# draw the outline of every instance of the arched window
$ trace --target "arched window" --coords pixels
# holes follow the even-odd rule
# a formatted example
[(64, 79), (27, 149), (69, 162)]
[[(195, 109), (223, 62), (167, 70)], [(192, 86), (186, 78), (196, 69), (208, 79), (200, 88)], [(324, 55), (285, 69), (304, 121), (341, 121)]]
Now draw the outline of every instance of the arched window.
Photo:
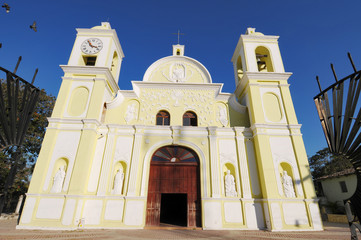
[(170, 125), (170, 114), (166, 111), (159, 111), (156, 117), (156, 125)]
[(197, 126), (197, 115), (195, 113), (191, 112), (186, 112), (185, 114), (184, 112), (183, 119), (183, 126)]
[(258, 71), (261, 72), (274, 72), (273, 65), (271, 59), (270, 54), (267, 48), (260, 46), (258, 47), (257, 47), (255, 51), (257, 63)]

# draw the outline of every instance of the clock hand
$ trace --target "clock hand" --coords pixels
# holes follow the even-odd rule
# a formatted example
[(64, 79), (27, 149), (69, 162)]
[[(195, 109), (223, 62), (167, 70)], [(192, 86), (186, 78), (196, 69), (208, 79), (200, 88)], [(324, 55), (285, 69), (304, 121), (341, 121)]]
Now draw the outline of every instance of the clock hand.
[(94, 47), (89, 40), (87, 40), (89, 44), (93, 49)]

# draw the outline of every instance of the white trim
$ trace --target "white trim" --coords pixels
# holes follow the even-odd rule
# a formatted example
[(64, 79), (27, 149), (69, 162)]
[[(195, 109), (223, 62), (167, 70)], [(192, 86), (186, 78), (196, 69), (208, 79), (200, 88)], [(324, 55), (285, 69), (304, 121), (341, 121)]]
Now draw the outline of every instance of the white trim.
[(170, 56), (162, 58), (150, 65), (146, 71), (143, 78), (143, 82), (148, 82), (151, 75), (154, 71), (157, 68), (163, 64), (170, 62), (177, 61), (182, 61), (187, 63), (194, 64), (200, 71), (201, 69), (201, 75), (204, 75), (203, 80), (207, 83), (212, 83), (212, 79), (207, 69), (201, 63), (194, 59), (189, 57), (184, 56), (180, 56), (176, 55), (178, 56)]
[(237, 100), (235, 95), (233, 93), (230, 98), (228, 100), (229, 105), (233, 108), (232, 109), (239, 113), (243, 114), (247, 113), (247, 106), (241, 105)]
[(178, 89), (205, 90), (214, 91), (215, 93), (215, 98), (219, 97), (218, 96), (218, 95), (223, 94), (221, 90), (222, 90), (223, 84), (219, 83), (210, 83), (212, 84), (206, 83), (175, 83), (171, 82), (167, 83), (161, 82), (153, 82), (131, 81), (134, 91), (139, 98), (140, 94), (140, 89), (144, 88), (148, 88), (169, 89)]
[[(168, 140), (164, 140), (157, 143), (150, 147), (145, 155), (143, 162), (143, 171), (141, 181), (141, 191), (140, 195), (146, 198), (146, 184), (148, 184), (149, 178), (147, 180), (146, 177), (150, 175), (149, 174), (151, 157), (155, 151), (163, 146), (172, 145), (174, 140), (170, 139)], [(207, 172), (206, 167), (207, 161), (205, 155), (202, 150), (203, 149), (199, 148), (196, 144), (186, 141), (182, 140), (179, 140), (179, 145), (189, 147), (194, 150), (197, 154), (199, 158), (200, 162), (200, 167), (202, 170), (202, 175), (204, 176), (200, 176), (200, 185), (202, 186), (202, 181), (204, 186), (200, 189), (202, 192), (202, 188), (203, 188), (203, 196), (207, 196)]]
[[(66, 73), (75, 74), (91, 75), (96, 74), (101, 74), (105, 75), (110, 85), (113, 89), (113, 93), (118, 91), (119, 87), (114, 79), (113, 75), (112, 74), (109, 69), (110, 68), (105, 67), (85, 66), (74, 66), (64, 65), (60, 65), (60, 66), (66, 75)], [(99, 80), (102, 78), (97, 78), (95, 79)]]
[(108, 110), (111, 109), (115, 108), (121, 104), (124, 100), (125, 97), (120, 90), (118, 90), (116, 95), (115, 98), (110, 101), (106, 102), (106, 107)]
[(252, 34), (248, 35), (241, 34), (236, 46), (235, 50), (232, 56), (231, 61), (234, 62), (236, 57), (240, 51), (242, 47), (244, 42), (258, 42), (262, 43), (267, 42), (276, 42), (277, 44), (279, 36), (264, 35), (260, 35)]
[[(289, 72), (280, 73), (276, 72), (244, 72), (244, 74), (241, 81), (242, 82), (245, 80), (253, 80), (253, 79), (265, 81), (270, 80), (275, 81), (273, 80), (280, 81), (287, 81), (289, 78), (293, 73)], [(267, 86), (269, 86), (268, 84)]]

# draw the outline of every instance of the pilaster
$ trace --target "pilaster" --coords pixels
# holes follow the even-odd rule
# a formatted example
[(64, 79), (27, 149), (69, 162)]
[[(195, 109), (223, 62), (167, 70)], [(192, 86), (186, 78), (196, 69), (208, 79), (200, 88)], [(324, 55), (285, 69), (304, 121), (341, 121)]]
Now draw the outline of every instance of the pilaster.
[(103, 160), (100, 178), (98, 188), (97, 195), (100, 196), (105, 196), (107, 191), (107, 184), (109, 177), (110, 169), (113, 158), (114, 146), (115, 139), (116, 135), (115, 136), (116, 129), (114, 128), (110, 128), (109, 126), (109, 131), (107, 135), (107, 141), (105, 145), (104, 157)]
[(87, 193), (88, 180), (90, 173), (93, 159), (96, 146), (97, 136), (97, 128), (99, 123), (95, 120), (85, 119), (81, 121), (83, 121), (83, 127), (82, 132), (79, 143), (77, 154), (75, 160), (72, 176), (69, 187), (68, 194), (82, 194)]
[(220, 172), (218, 160), (218, 155), (217, 136), (217, 132), (216, 134), (217, 127), (208, 127), (209, 137), (208, 135), (209, 141), (210, 155), (211, 165), (210, 163), (211, 169), (211, 186), (212, 198), (217, 198), (221, 196), (220, 185)]
[(140, 171), (138, 171), (139, 167), (139, 160), (140, 156), (141, 148), (144, 132), (144, 126), (140, 126), (136, 125), (134, 127), (135, 131), (134, 136), (134, 144), (132, 156), (131, 161), (131, 166), (129, 180), (128, 187), (127, 196), (136, 196), (137, 194), (137, 179), (138, 181), (140, 175)]
[(243, 133), (244, 128), (237, 127), (233, 127), (236, 135), (236, 140), (238, 159), (238, 167), (240, 170), (240, 175), (242, 190), (242, 198), (251, 198), (252, 196), (250, 187), (251, 187), (250, 183), (249, 170), (246, 153), (245, 150), (245, 143)]

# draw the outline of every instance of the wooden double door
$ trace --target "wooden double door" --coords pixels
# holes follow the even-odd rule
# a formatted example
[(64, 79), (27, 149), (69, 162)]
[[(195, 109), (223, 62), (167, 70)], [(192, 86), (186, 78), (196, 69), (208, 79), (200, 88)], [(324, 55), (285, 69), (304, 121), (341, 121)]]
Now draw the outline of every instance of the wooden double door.
[(148, 189), (146, 225), (149, 226), (172, 225), (190, 227), (201, 227), (201, 215), (200, 192), (199, 163), (197, 155), (190, 149), (177, 146), (167, 146), (156, 151), (152, 158), (150, 169)]

